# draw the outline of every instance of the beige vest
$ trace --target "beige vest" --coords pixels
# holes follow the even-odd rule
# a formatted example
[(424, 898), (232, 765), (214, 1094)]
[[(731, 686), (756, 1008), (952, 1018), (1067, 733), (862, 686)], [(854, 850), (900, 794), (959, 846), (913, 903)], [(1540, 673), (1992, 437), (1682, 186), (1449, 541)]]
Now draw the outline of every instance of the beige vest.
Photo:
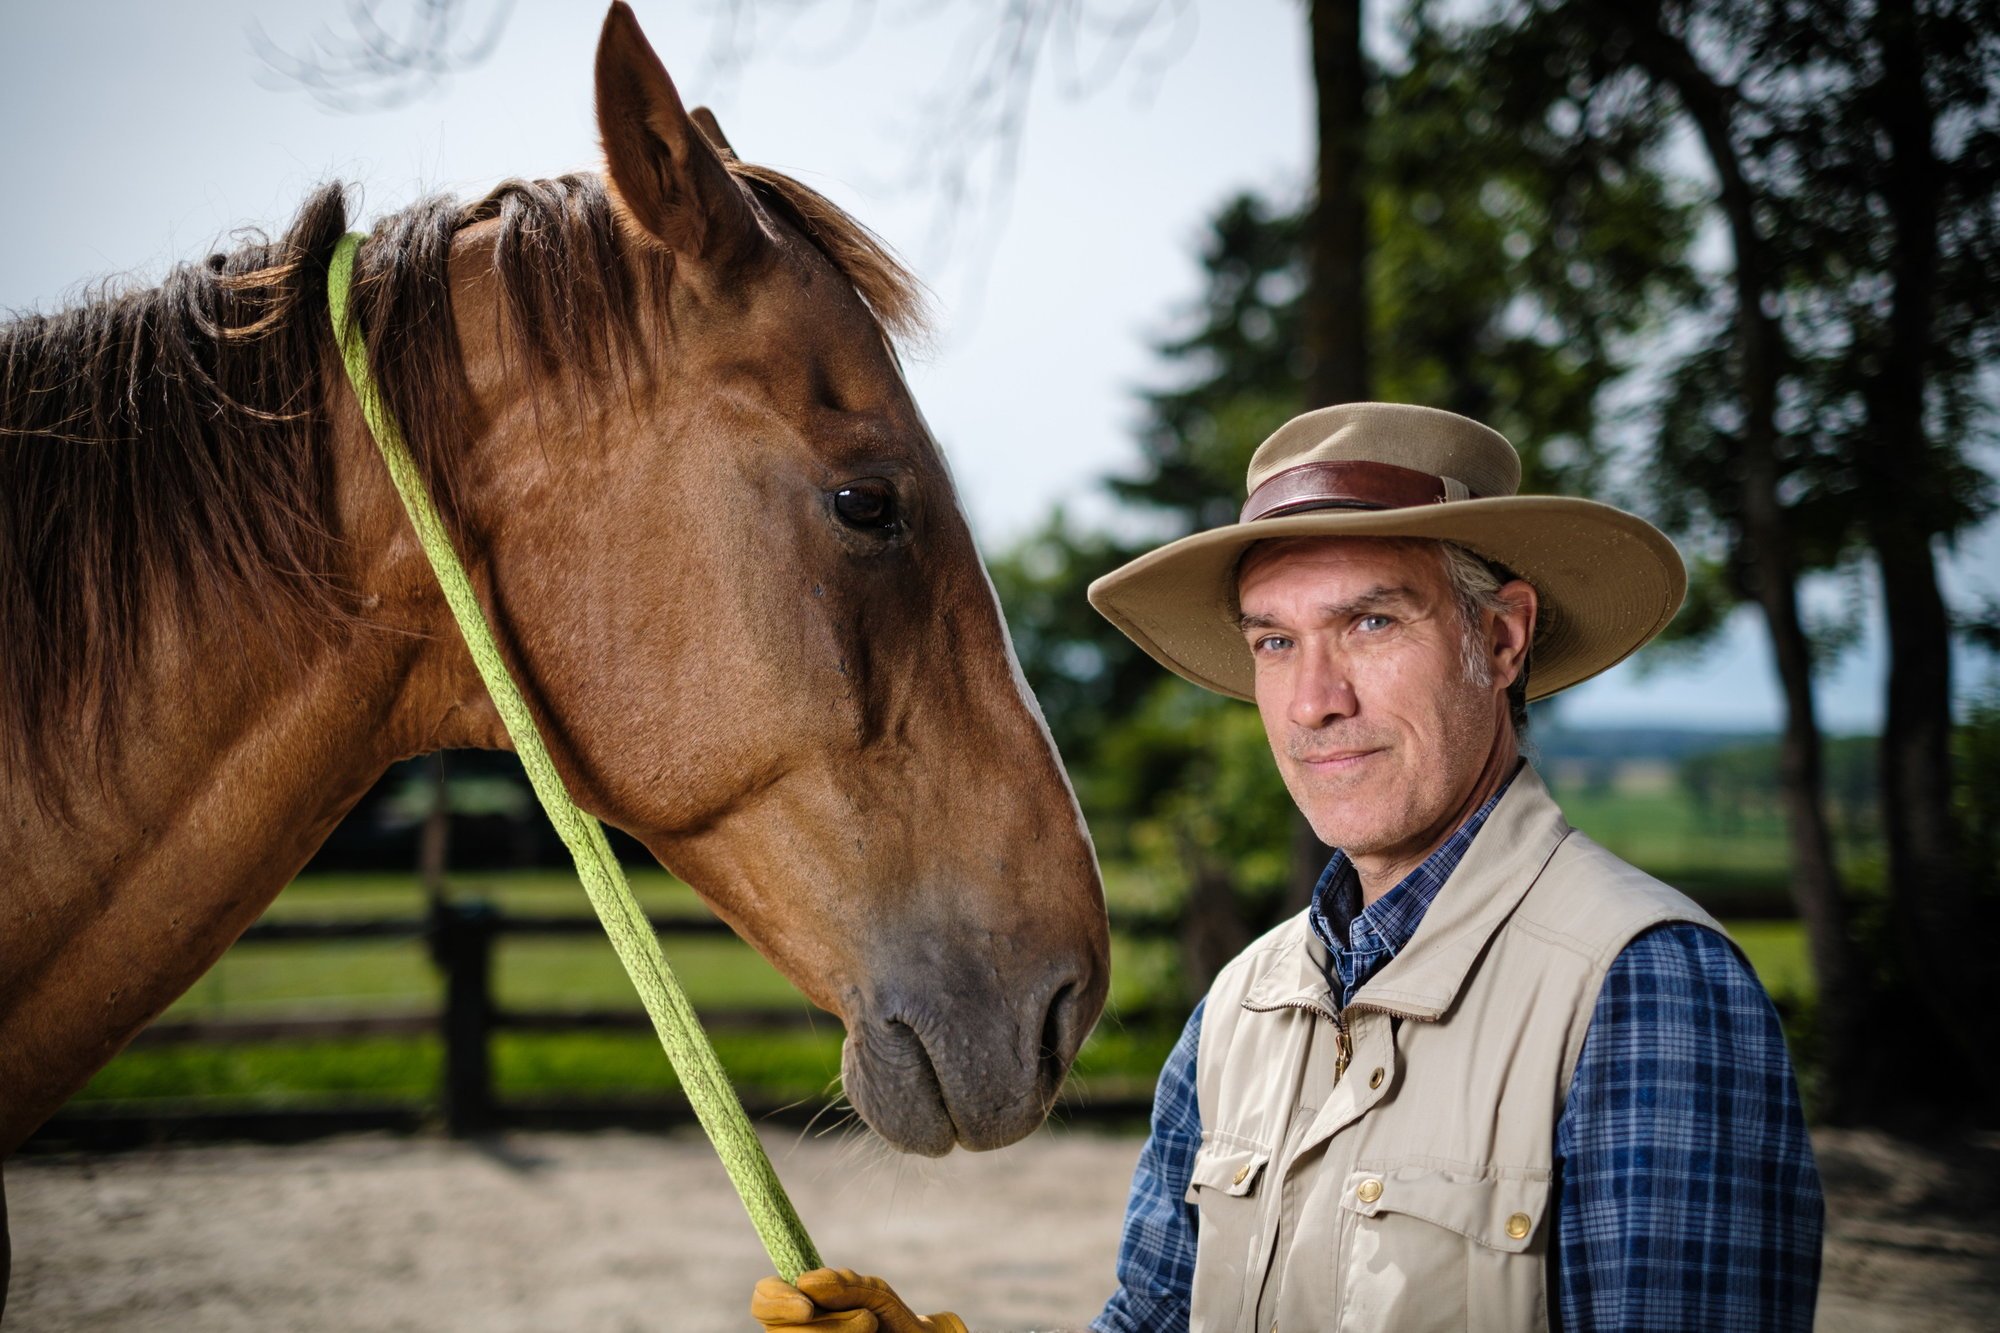
[[(1546, 1328), (1555, 1127), (1607, 967), (1635, 934), (1662, 922), (1715, 923), (1694, 904), (1569, 828), (1538, 776), (1524, 765), (1407, 945), (1335, 1016), (1318, 963), (1324, 952), (1299, 915), (1276, 928), (1230, 963), (1208, 994), (1196, 1078), (1203, 1134), (1187, 1199), (1200, 1207), (1191, 1330), (1380, 1331)], [(1340, 1069), (1343, 1026), (1351, 1055)]]

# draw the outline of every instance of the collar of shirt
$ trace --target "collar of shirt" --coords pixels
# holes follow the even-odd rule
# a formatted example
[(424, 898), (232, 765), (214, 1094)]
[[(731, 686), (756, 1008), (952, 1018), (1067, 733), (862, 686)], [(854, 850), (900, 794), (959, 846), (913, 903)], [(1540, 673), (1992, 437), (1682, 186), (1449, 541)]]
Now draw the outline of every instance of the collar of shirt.
[(1438, 848), (1383, 896), (1361, 909), (1358, 873), (1345, 853), (1337, 849), (1316, 884), (1308, 919), (1310, 929), (1327, 951), (1325, 970), (1329, 991), (1337, 996), (1341, 1009), (1351, 1003), (1356, 992), (1411, 940), (1427, 910), (1463, 858), (1480, 828), (1511, 784), (1513, 774)]

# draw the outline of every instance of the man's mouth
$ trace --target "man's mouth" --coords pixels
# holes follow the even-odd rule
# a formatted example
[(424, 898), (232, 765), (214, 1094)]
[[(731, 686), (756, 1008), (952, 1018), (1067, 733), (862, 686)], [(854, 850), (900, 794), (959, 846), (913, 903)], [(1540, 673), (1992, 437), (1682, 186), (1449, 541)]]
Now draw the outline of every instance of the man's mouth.
[(1380, 749), (1360, 749), (1331, 751), (1320, 754), (1296, 756), (1299, 763), (1324, 771), (1337, 771), (1354, 766), (1371, 756), (1380, 753)]

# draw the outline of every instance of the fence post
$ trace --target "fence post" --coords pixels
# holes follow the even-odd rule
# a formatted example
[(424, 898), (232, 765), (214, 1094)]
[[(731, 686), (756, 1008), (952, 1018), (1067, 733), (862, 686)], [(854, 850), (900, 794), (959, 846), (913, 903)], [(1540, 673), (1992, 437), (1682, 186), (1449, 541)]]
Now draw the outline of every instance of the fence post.
[(429, 941), (433, 958), (445, 975), (445, 1000), (441, 1016), (444, 1062), (443, 1106), (447, 1130), (454, 1137), (472, 1137), (492, 1130), (497, 1120), (491, 1073), (490, 1041), (494, 1010), (490, 985), (492, 953), (498, 918), (493, 905), (482, 900), (452, 902), (440, 896), (432, 898)]

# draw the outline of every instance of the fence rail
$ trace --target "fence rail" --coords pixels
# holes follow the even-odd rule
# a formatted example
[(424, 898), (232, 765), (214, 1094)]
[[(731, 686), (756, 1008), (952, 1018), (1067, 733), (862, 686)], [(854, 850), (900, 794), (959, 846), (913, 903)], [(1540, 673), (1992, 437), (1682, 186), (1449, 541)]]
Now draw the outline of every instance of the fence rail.
[[(285, 1142), (365, 1129), (404, 1132), (440, 1126), (455, 1136), (473, 1136), (507, 1128), (591, 1129), (618, 1126), (655, 1129), (693, 1120), (691, 1108), (679, 1094), (652, 1093), (501, 1097), (493, 1084), (492, 1045), (496, 1033), (650, 1032), (650, 1022), (640, 1007), (539, 1009), (504, 1008), (494, 997), (495, 944), (505, 937), (597, 936), (602, 928), (591, 916), (503, 913), (486, 901), (437, 898), (424, 916), (283, 921), (254, 925), (240, 940), (247, 945), (295, 942), (424, 941), (443, 978), (442, 1003), (434, 1009), (244, 1018), (174, 1018), (155, 1023), (136, 1036), (133, 1047), (309, 1042), (374, 1037), (439, 1037), (443, 1052), (441, 1096), (434, 1102), (323, 1095), (244, 1105), (192, 1099), (76, 1103), (59, 1112), (23, 1146), (29, 1151), (129, 1147), (173, 1139), (247, 1138)], [(1150, 1080), (1096, 1078), (1084, 1089), (1072, 1084), (1060, 1108), (1063, 1120), (1143, 1120), (1151, 1106)], [(836, 1021), (802, 1005), (773, 1009), (702, 1006), (701, 1017), (711, 1033), (793, 1032)], [(775, 1123), (804, 1124), (822, 1108), (820, 1102), (749, 1084), (738, 1089), (751, 1115)], [(1173, 937), (1185, 929), (1180, 914), (1117, 912), (1112, 927), (1125, 938)], [(665, 936), (731, 935), (729, 928), (714, 916), (649, 915), (653, 930)], [(1784, 904), (1763, 898), (1735, 903), (1710, 893), (1703, 904), (1737, 919), (1780, 919)], [(1186, 1010), (1168, 1005), (1120, 1012), (1116, 1020), (1134, 1029), (1179, 1027)]]
[[(691, 1107), (677, 1093), (502, 1098), (493, 1084), (492, 1039), (498, 1032), (652, 1031), (642, 1008), (519, 1009), (503, 1007), (493, 997), (494, 946), (503, 936), (596, 936), (602, 928), (593, 917), (503, 913), (485, 901), (435, 899), (427, 916), (270, 922), (250, 927), (239, 944), (422, 939), (443, 977), (443, 999), (438, 1009), (287, 1017), (170, 1019), (152, 1024), (135, 1038), (131, 1047), (324, 1041), (364, 1037), (439, 1036), (444, 1050), (439, 1105), (332, 1096), (285, 1104), (217, 1106), (198, 1099), (73, 1104), (57, 1114), (23, 1146), (32, 1151), (136, 1146), (175, 1138), (248, 1138), (285, 1142), (362, 1129), (410, 1132), (439, 1122), (454, 1137), (476, 1136), (507, 1128), (659, 1127), (692, 1120)], [(794, 1031), (838, 1021), (800, 1005), (792, 1008), (701, 1007), (703, 1025), (712, 1032)], [(1066, 1120), (1143, 1117), (1150, 1104), (1150, 1087), (1107, 1082), (1085, 1095), (1068, 1094), (1062, 1111)], [(752, 1116), (779, 1123), (804, 1122), (820, 1107), (763, 1087), (738, 1089)], [(728, 926), (714, 917), (654, 915), (648, 920), (659, 935), (733, 935)], [(1161, 936), (1179, 929), (1174, 916), (1120, 916), (1117, 929), (1128, 935)], [(1185, 1015), (1161, 1010), (1123, 1013), (1126, 1025), (1180, 1021)]]

